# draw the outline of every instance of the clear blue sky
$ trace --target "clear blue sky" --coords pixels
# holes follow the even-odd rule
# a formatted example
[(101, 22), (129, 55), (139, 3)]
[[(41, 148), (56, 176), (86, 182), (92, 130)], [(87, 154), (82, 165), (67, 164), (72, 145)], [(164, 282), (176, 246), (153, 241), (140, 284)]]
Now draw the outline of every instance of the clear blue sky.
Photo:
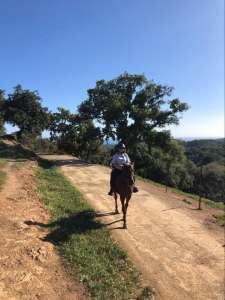
[(177, 137), (189, 136), (194, 137), (200, 137), (223, 136), (224, 102), (224, 0), (217, 0), (116, 0), (1, 0), (0, 5), (0, 35), (1, 39), (0, 54), (0, 88), (10, 92), (12, 88), (19, 83), (25, 88), (38, 90), (46, 106), (53, 110), (61, 105), (74, 111), (77, 105), (86, 98), (86, 90), (94, 86), (97, 79), (110, 79), (125, 71), (132, 73), (144, 73), (149, 78), (161, 83), (171, 85), (175, 87), (174, 95), (189, 103), (191, 107), (189, 111), (185, 113), (179, 127), (171, 127), (172, 134)]

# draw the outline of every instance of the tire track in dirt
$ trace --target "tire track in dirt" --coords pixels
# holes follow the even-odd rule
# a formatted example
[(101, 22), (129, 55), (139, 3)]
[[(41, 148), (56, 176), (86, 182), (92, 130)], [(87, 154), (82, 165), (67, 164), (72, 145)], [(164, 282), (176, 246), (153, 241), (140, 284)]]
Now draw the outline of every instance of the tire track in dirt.
[(70, 156), (50, 156), (47, 158), (59, 160), (58, 165), (60, 165), (63, 172), (78, 189), (82, 192), (93, 207), (103, 215), (101, 219), (112, 231), (113, 235), (128, 251), (131, 257), (143, 274), (148, 284), (156, 288), (157, 299), (174, 300), (220, 300), (224, 299), (224, 250), (222, 246), (224, 242), (223, 230), (209, 220), (213, 210), (209, 209), (198, 212), (180, 200), (182, 198), (172, 193), (166, 193), (148, 183), (139, 182), (140, 192), (134, 195), (128, 210), (128, 230), (121, 230), (121, 216), (115, 216), (108, 214), (114, 210), (114, 201), (107, 194), (110, 169), (102, 166), (85, 164), (77, 160), (72, 161)]

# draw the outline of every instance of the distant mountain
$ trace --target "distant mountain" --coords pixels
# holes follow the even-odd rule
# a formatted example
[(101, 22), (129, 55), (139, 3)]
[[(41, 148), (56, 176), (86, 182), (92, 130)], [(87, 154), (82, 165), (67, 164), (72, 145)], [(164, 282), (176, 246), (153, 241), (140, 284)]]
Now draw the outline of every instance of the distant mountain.
[(221, 137), (180, 137), (175, 139), (179, 140), (186, 141), (186, 142), (196, 140), (222, 140), (225, 138)]

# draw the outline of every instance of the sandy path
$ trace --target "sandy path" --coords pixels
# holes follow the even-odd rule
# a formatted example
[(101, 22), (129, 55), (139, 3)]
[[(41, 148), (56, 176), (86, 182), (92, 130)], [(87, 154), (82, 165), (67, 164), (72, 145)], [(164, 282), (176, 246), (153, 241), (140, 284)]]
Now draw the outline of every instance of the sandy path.
[[(139, 182), (140, 192), (134, 195), (128, 211), (128, 230), (121, 230), (122, 221), (120, 221), (121, 215), (114, 216), (106, 214), (101, 220), (112, 230), (113, 234), (128, 251), (134, 261), (142, 272), (147, 282), (157, 290), (157, 299), (190, 300), (209, 300), (224, 299), (224, 237), (222, 228), (214, 224), (210, 218), (213, 210), (207, 209), (201, 212), (194, 210), (194, 204), (190, 205), (183, 202), (183, 198), (173, 193), (165, 193), (162, 189), (147, 183)], [(102, 213), (112, 212), (114, 208), (114, 201), (107, 194), (108, 188), (109, 168), (95, 165), (84, 165), (77, 160), (69, 162), (70, 156), (54, 156), (53, 159), (58, 159), (64, 173), (86, 197), (93, 207)]]
[(0, 300), (74, 300), (87, 299), (82, 288), (64, 269), (53, 245), (42, 240), (48, 233), (47, 229), (42, 227), (27, 225), (31, 222), (39, 222), (47, 225), (49, 217), (45, 207), (39, 200), (35, 191), (33, 180), (33, 162), (27, 162), (25, 168), (16, 169), (13, 162), (9, 162), (5, 168), (7, 175), (7, 179), (3, 189), (0, 193), (0, 202), (1, 206), (0, 215), (0, 228), (1, 232), (0, 247)]

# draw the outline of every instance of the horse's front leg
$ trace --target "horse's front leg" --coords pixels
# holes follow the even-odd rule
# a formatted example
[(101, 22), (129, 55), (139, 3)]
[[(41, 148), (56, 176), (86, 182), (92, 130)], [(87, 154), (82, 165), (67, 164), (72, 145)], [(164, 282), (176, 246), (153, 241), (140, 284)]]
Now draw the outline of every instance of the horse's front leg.
[(117, 198), (117, 193), (114, 193), (115, 205), (115, 214), (119, 214), (118, 205), (117, 200), (118, 196)]
[(123, 202), (124, 210), (124, 219), (123, 217), (124, 223), (124, 227), (123, 225), (124, 229), (127, 229), (127, 218), (126, 220), (127, 216), (127, 211), (129, 203), (130, 197), (129, 196), (125, 198)]
[(123, 215), (123, 228), (126, 229), (127, 228), (126, 219), (126, 210), (125, 199), (126, 198), (122, 197), (120, 198), (122, 207)]

